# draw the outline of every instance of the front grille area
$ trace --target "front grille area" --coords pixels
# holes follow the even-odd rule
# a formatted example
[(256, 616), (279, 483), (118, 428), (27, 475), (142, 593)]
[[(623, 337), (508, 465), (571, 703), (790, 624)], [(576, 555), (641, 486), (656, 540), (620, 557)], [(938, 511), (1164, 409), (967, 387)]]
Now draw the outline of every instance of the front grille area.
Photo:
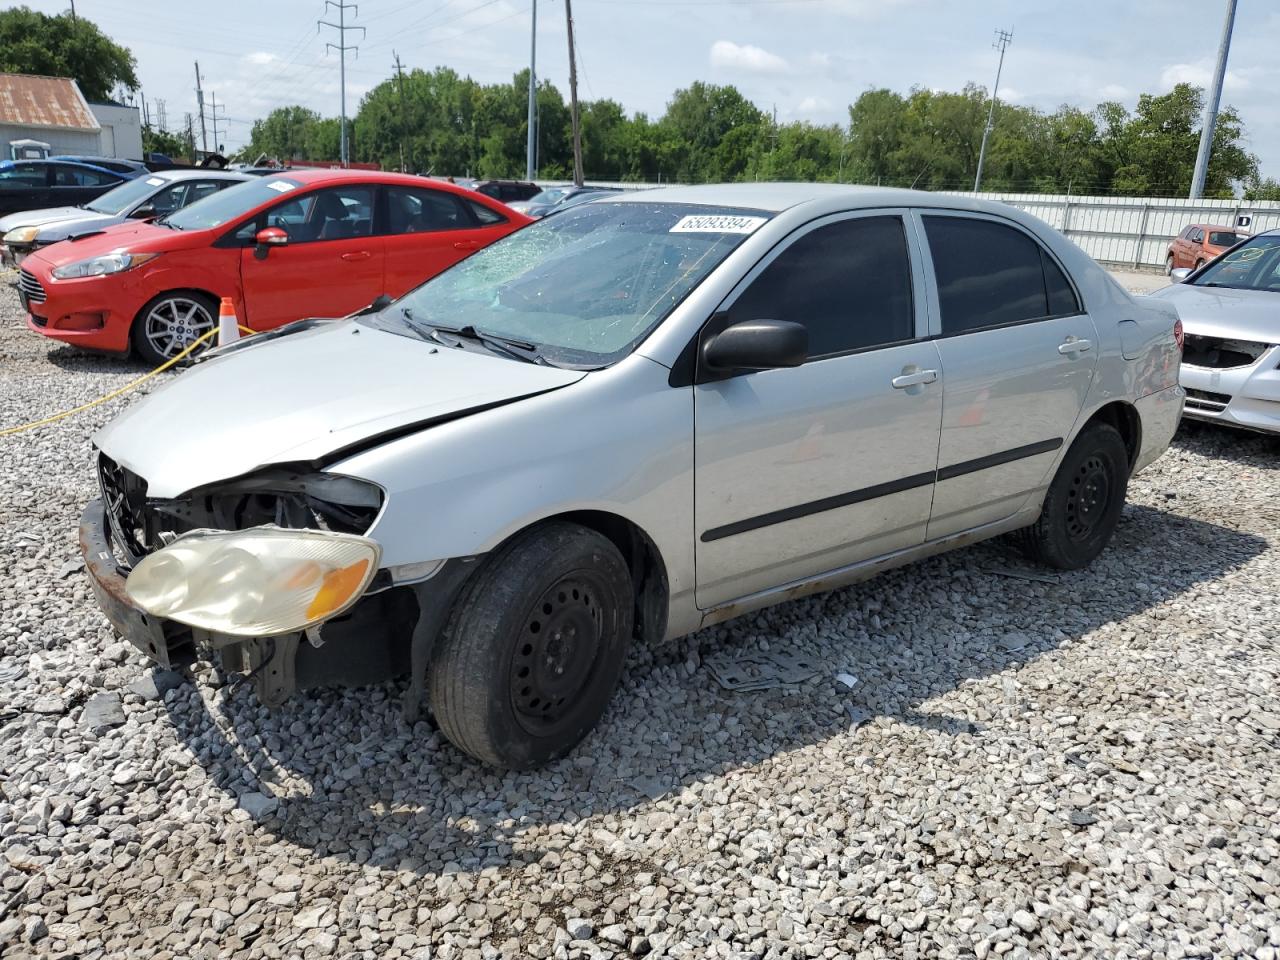
[(130, 564), (136, 563), (153, 549), (148, 532), (145, 480), (116, 463), (104, 454), (99, 455), (99, 481), (114, 546), (124, 553)]
[(1182, 361), (1188, 364), (1204, 368), (1223, 369), (1251, 366), (1270, 347), (1268, 343), (1186, 334)]
[(30, 302), (43, 303), (46, 298), (45, 290), (38, 279), (26, 269), (20, 269), (18, 284), (19, 288)]
[(1232, 399), (1229, 395), (1187, 388), (1186, 393), (1185, 407), (1195, 412), (1216, 413), (1223, 412)]

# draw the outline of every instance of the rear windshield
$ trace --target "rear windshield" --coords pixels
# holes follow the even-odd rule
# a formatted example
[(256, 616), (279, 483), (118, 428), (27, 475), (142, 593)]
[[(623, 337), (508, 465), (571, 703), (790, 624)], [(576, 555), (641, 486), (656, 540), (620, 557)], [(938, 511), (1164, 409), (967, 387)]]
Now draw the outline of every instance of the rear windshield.
[(166, 224), (181, 230), (202, 230), (216, 228), (233, 221), (264, 203), (284, 197), (302, 185), (300, 181), (279, 175), (272, 175), (240, 183), (210, 195), (163, 219)]
[(1210, 245), (1225, 247), (1233, 246), (1236, 243), (1245, 238), (1245, 236), (1232, 232), (1214, 231), (1209, 233), (1209, 241)]

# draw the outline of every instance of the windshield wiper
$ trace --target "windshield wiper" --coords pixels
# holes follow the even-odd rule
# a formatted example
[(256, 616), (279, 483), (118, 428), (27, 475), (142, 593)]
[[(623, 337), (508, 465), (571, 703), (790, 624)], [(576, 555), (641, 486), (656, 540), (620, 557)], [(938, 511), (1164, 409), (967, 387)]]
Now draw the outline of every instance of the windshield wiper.
[(524, 362), (543, 364), (547, 362), (539, 352), (536, 344), (515, 338), (507, 337), (478, 330), (475, 326), (469, 324), (458, 327), (450, 327), (416, 319), (409, 308), (402, 308), (402, 316), (406, 324), (423, 336), (449, 346), (453, 346), (440, 338), (438, 334), (445, 334), (456, 338), (475, 341), (496, 352)]

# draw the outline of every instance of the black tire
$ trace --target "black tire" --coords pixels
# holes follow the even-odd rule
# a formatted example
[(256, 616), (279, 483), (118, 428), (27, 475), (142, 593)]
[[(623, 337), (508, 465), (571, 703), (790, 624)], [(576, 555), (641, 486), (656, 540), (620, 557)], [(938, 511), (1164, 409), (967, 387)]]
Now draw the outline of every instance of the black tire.
[(1174, 268), (1174, 256), (1171, 254), (1166, 258), (1165, 271), (1166, 276), (1170, 276)]
[(615, 545), (597, 533), (571, 523), (555, 521), (522, 532), (498, 550), (464, 585), (433, 653), (428, 675), (428, 697), (440, 729), (460, 749), (483, 762), (509, 769), (530, 769), (568, 754), (599, 721), (617, 684), (632, 631), (634, 596), (627, 564)]
[(1198, 271), (1202, 268), (1205, 262), (1203, 259), (1200, 259), (1195, 262), (1194, 270)]
[(1031, 558), (1050, 567), (1066, 570), (1080, 569), (1092, 562), (1108, 544), (1118, 523), (1125, 501), (1129, 471), (1128, 451), (1119, 432), (1110, 424), (1096, 423), (1085, 428), (1067, 451), (1048, 489), (1040, 517), (1035, 524), (1019, 532), (1021, 544)]
[[(196, 338), (211, 329), (216, 329), (218, 322), (218, 304), (213, 298), (199, 291), (168, 291), (152, 299), (139, 312), (132, 325), (131, 338), (133, 348), (144, 361), (157, 366), (171, 359)], [(169, 321), (173, 336), (167, 339), (157, 330), (165, 318)], [(183, 359), (191, 358), (214, 344), (210, 339)]]

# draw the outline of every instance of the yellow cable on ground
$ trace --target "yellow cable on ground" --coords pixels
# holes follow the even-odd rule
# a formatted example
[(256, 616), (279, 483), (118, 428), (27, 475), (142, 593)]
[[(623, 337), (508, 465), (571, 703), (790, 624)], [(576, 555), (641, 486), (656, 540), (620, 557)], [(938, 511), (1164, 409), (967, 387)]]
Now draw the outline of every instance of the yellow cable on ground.
[[(211, 337), (217, 335), (219, 331), (215, 328), (202, 335), (177, 355), (142, 376), (103, 396), (82, 405), (36, 421), (8, 428), (0, 429), (0, 437), (6, 436), (53, 423), (116, 398), (176, 364)], [(251, 335), (257, 332), (239, 324), (239, 329)]]

